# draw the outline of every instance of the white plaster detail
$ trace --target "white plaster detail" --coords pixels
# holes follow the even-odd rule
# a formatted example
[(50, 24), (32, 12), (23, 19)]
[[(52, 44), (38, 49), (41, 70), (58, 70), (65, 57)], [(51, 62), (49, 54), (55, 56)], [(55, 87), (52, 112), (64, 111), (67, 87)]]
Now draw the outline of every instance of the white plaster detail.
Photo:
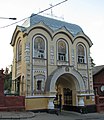
[(79, 101), (78, 105), (80, 106), (84, 106), (84, 98), (82, 96), (80, 99), (79, 97)]
[(29, 63), (30, 59), (30, 45), (31, 44), (27, 43), (25, 49), (25, 57), (24, 58), (26, 63)]
[(54, 109), (54, 103), (53, 102), (54, 98), (49, 98), (48, 109), (52, 109), (50, 110)]
[(50, 51), (50, 63), (53, 64), (54, 64), (54, 46), (51, 46)]
[(83, 76), (85, 87), (86, 90), (88, 90), (88, 78), (85, 76)]
[(78, 106), (78, 97), (76, 95), (76, 106)]
[(74, 67), (69, 67), (69, 71), (65, 71), (65, 68), (67, 67), (62, 66), (64, 67), (59, 67), (61, 68), (57, 69), (53, 76), (51, 80), (50, 88), (50, 92), (55, 92), (55, 85), (58, 78), (63, 74), (69, 73), (70, 74), (74, 77), (74, 81), (76, 86), (76, 90), (79, 91), (85, 91), (85, 86), (82, 76), (78, 73), (80, 72), (78, 72), (74, 69), (72, 68)]
[(74, 49), (72, 49), (72, 64), (74, 67), (75, 63), (74, 53)]

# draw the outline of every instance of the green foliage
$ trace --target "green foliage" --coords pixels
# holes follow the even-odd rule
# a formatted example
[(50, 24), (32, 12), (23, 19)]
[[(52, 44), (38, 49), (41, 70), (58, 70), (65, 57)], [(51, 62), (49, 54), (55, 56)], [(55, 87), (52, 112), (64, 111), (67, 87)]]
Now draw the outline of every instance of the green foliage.
[(96, 64), (94, 62), (93, 58), (91, 58), (91, 65), (93, 68)]
[(12, 72), (9, 73), (8, 70), (10, 70), (6, 68), (5, 72), (4, 75), (5, 73), (4, 82), (4, 90), (7, 90), (9, 93), (11, 91), (12, 81)]

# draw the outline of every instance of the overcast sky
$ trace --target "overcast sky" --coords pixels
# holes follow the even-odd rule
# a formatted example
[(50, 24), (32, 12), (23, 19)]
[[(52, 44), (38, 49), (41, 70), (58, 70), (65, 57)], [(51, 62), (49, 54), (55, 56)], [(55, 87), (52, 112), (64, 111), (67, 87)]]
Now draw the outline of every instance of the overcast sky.
[[(55, 6), (52, 10), (53, 15), (58, 17), (55, 19), (61, 19), (61, 21), (64, 17), (64, 21), (75, 24), (79, 25), (83, 30), (86, 35), (90, 38), (93, 43), (93, 45), (91, 48), (91, 56), (94, 60), (94, 63), (97, 65), (104, 65), (104, 53), (103, 55), (104, 49), (104, 36), (103, 38), (104, 32), (104, 0), (69, 0), (65, 2), (56, 7)], [(0, 17), (7, 17), (5, 18), (11, 17), (15, 17), (18, 19), (15, 21), (7, 19), (0, 19), (0, 38), (1, 42), (0, 47), (0, 68), (3, 68), (8, 67), (12, 64), (13, 58), (13, 48), (10, 44), (13, 32), (14, 32), (16, 25), (22, 25), (24, 21), (18, 23), (10, 26), (8, 27), (4, 27), (4, 26), (20, 21), (20, 20), (28, 17), (33, 13), (38, 13), (38, 12), (50, 7), (50, 4), (54, 5), (60, 2), (65, 1), (63, 0), (0, 0)], [(51, 10), (49, 10), (42, 13), (42, 15), (51, 14)]]

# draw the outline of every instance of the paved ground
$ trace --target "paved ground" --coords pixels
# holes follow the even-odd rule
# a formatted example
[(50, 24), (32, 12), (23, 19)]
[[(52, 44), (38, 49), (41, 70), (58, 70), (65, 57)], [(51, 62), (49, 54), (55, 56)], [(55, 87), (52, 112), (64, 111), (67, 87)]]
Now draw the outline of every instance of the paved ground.
[(104, 113), (96, 113), (82, 114), (74, 112), (64, 111), (62, 111), (59, 115), (47, 113), (44, 112), (42, 113), (25, 112), (0, 112), (0, 120), (10, 120), (8, 119), (17, 120), (104, 120)]

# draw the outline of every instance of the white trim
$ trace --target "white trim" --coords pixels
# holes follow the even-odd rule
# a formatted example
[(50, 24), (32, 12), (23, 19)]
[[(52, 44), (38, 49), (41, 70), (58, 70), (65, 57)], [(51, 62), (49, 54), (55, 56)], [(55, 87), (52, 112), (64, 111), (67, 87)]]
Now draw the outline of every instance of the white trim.
[(78, 46), (81, 45), (84, 47), (84, 55), (85, 53), (84, 58), (84, 63), (87, 63), (87, 59), (86, 54), (87, 51), (84, 44), (82, 43), (78, 43), (77, 46), (77, 50), (76, 48), (77, 52), (77, 64), (78, 62)]
[(96, 96), (92, 93), (90, 94), (77, 94), (77, 96)]
[(32, 47), (32, 51), (33, 53), (32, 57), (34, 57), (34, 40), (38, 37), (40, 37), (44, 40), (45, 44), (44, 57), (46, 60), (46, 40), (43, 36), (39, 34), (40, 35), (35, 35), (33, 38), (32, 43), (33, 43)]
[(57, 60), (59, 60), (58, 57), (59, 59), (58, 54), (58, 44), (61, 40), (62, 41), (65, 43), (66, 47), (66, 51), (65, 55), (66, 59), (65, 61), (69, 61), (68, 56), (68, 44), (67, 43), (64, 39), (60, 38), (62, 39), (58, 39), (57, 42)]
[(48, 95), (50, 96), (42, 95), (37, 95), (35, 96), (26, 96), (26, 98), (55, 98), (57, 96), (53, 95)]

